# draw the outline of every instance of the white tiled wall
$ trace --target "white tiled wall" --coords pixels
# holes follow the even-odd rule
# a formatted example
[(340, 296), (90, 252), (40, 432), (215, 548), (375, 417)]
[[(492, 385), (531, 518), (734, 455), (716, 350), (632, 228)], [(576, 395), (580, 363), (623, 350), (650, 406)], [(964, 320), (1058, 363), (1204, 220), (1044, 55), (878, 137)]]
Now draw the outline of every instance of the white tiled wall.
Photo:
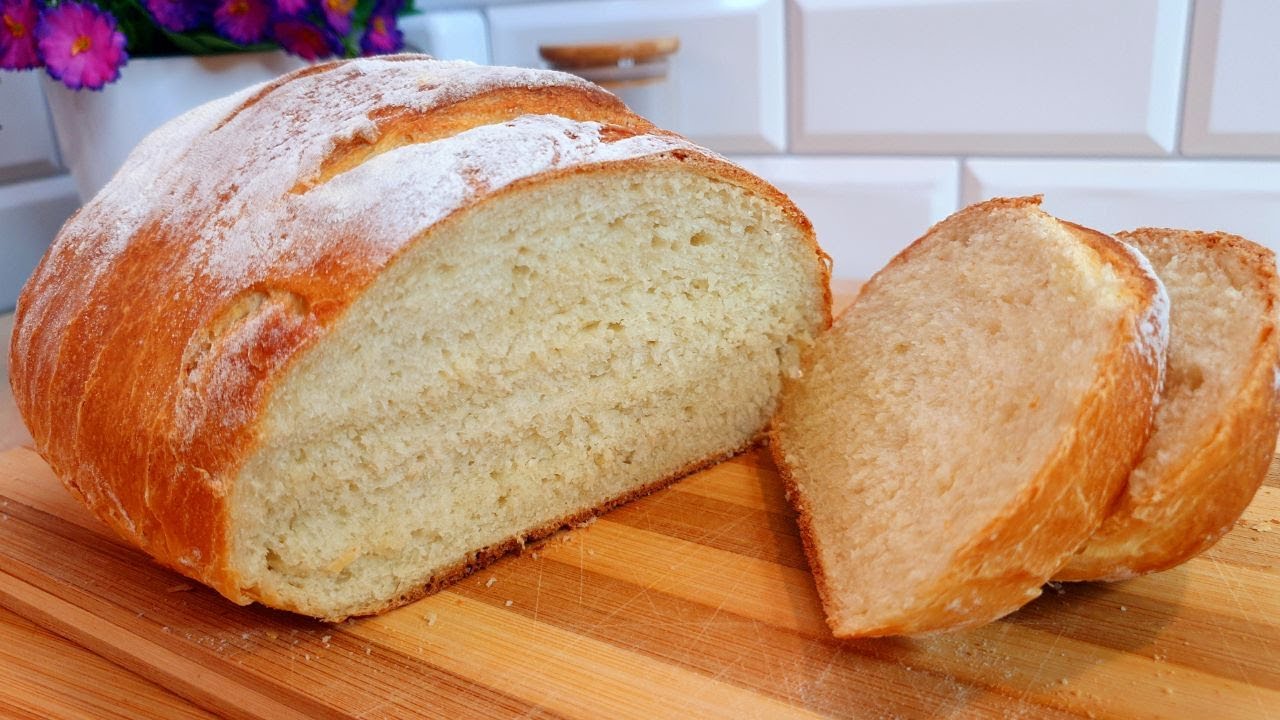
[(859, 157), (737, 156), (734, 160), (753, 172), (767, 178), (790, 197), (809, 217), (825, 249), (832, 255), (835, 275), (845, 277), (868, 277), (891, 259), (903, 243), (915, 239), (933, 222), (954, 210), (958, 190), (959, 162), (950, 159)]
[(1045, 210), (1109, 233), (1142, 226), (1230, 230), (1280, 250), (1280, 163), (1248, 161), (1128, 160), (1080, 160), (974, 159), (966, 162), (962, 187), (962, 204), (989, 197), (1043, 193)]
[(936, 221), (965, 204), (1001, 194), (1044, 193), (1046, 207), (1064, 217), (1112, 231), (1146, 224), (1229, 230), (1280, 249), (1280, 1), (1257, 0), (785, 0), (787, 139), (743, 149), (725, 117), (766, 117), (770, 108), (755, 109), (759, 95), (738, 93), (768, 78), (769, 61), (761, 46), (731, 32), (729, 22), (681, 26), (682, 7), (696, 7), (702, 18), (756, 10), (760, 35), (775, 32), (769, 2), (612, 0), (604, 2), (523, 3), (489, 10), (494, 59), (535, 65), (537, 42), (618, 40), (661, 30), (698, 44), (698, 63), (678, 64), (669, 85), (681, 87), (673, 103), (716, 97), (693, 117), (670, 115), (665, 124), (727, 153), (780, 187), (810, 216), (839, 276), (867, 276)]
[[(430, 12), (404, 21), (408, 42), (443, 57), (537, 66), (539, 43), (599, 42), (676, 34), (682, 42), (666, 82), (623, 95), (651, 118), (733, 157), (787, 191), (813, 220), (821, 242), (835, 258), (838, 276), (867, 276), (936, 221), (966, 203), (998, 194), (1044, 193), (1048, 210), (1107, 231), (1152, 224), (1236, 231), (1280, 251), (1280, 3), (1273, 0), (561, 0), (441, 0)], [(60, 173), (34, 74), (0, 73), (0, 311), (11, 304), (17, 283), (74, 204), (74, 193)]]
[(1188, 155), (1228, 155), (1233, 156), (1280, 155), (1280, 3), (1272, 0), (1199, 0), (1196, 5), (1188, 70), (1187, 99), (1182, 138), (1182, 151)]
[(790, 31), (793, 89), (793, 148), (799, 151), (901, 153), (1021, 153), (1158, 155), (1173, 151), (1188, 0), (1124, 0), (912, 2), (897, 0), (794, 0)]
[(38, 77), (35, 73), (0, 72), (0, 182), (53, 173), (59, 168), (59, 162), (53, 134), (42, 97)]
[(574, 1), (493, 7), (488, 12), (495, 64), (541, 66), (538, 45), (601, 42), (672, 36), (679, 37), (680, 49), (671, 60), (669, 77), (662, 83), (620, 90), (619, 94), (636, 110), (660, 126), (676, 129), (695, 141), (724, 151), (745, 152), (780, 152), (786, 148), (786, 102), (784, 68), (784, 0), (606, 0), (591, 2)]
[(6, 312), (12, 308), (22, 285), (43, 254), (49, 242), (63, 223), (78, 208), (79, 200), (74, 183), (68, 175), (63, 174), (44, 179), (30, 180), (0, 186), (0, 312)]

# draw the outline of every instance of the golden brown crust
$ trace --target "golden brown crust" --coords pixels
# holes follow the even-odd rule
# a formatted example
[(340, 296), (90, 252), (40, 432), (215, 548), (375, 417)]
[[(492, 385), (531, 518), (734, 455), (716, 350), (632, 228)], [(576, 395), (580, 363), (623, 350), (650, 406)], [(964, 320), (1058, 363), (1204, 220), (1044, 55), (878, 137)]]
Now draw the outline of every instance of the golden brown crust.
[[(1017, 609), (1038, 595), (1040, 587), (1097, 528), (1120, 492), (1149, 435), (1165, 348), (1156, 353), (1135, 340), (1140, 331), (1136, 324), (1159, 303), (1163, 290), (1118, 241), (1101, 233), (1064, 222), (1104, 262), (1115, 268), (1127, 284), (1133, 311), (1114, 328), (1109, 351), (1099, 358), (1100, 374), (1087, 393), (1072, 427), (1025, 490), (951, 560), (947, 570), (918, 595), (925, 599), (895, 621), (873, 627), (842, 627), (834, 610), (839, 604), (818, 550), (822, 540), (813, 530), (812, 514), (786, 460), (784, 440), (776, 430), (770, 433), (770, 449), (789, 498), (795, 507), (801, 537), (833, 634), (845, 638), (919, 634), (958, 629), (989, 622)], [(1000, 208), (1038, 208), (1040, 197), (998, 198), (963, 209), (956, 217), (972, 217)], [(905, 262), (935, 230), (931, 230), (892, 260), (890, 264)], [(878, 273), (862, 290), (875, 286), (882, 274)]]
[[(64, 228), (20, 296), (10, 353), (13, 394), (40, 452), (71, 492), (118, 533), (166, 565), (211, 586), (237, 602), (251, 601), (228, 562), (227, 499), (233, 477), (256, 443), (259, 416), (276, 383), (303, 351), (317, 342), (378, 274), (413, 242), (428, 241), (429, 232), (396, 239), (395, 252), (378, 254), (383, 247), (361, 233), (362, 224), (323, 225), (308, 217), (292, 217), (277, 232), (290, 238), (283, 255), (240, 276), (219, 275), (206, 255), (223, 229), (214, 220), (201, 227), (175, 219), (166, 208), (209, 207), (211, 215), (245, 201), (248, 214), (278, 198), (244, 198), (244, 158), (222, 158), (213, 134), (264, 123), (306, 125), (306, 107), (276, 108), (292, 83), (305, 82), (310, 93), (363, 82), (378, 93), (385, 86), (362, 75), (394, 64), (404, 72), (431, 73), (434, 64), (412, 57), (330, 63), (298, 71), (239, 99), (236, 105), (211, 105), (221, 116), (193, 114), (174, 122), (198, 132), (170, 134), (188, 145), (166, 148), (166, 164), (180, 168), (197, 160), (214, 163), (195, 180), (158, 178), (145, 188), (156, 207), (130, 196), (146, 213), (124, 238), (111, 236), (131, 210), (107, 189)], [(527, 100), (540, 109), (608, 123), (600, 134), (606, 143), (640, 133), (675, 138), (625, 110), (610, 94), (568, 76), (542, 73), (535, 84), (503, 87), (460, 85), (424, 113), (370, 112), (369, 122), (401, 141), (440, 137), (472, 127), (506, 122)], [(497, 190), (475, 181), (466, 200), (446, 213), (437, 223), (523, 185), (552, 181), (571, 173), (681, 167), (746, 189), (777, 205), (803, 232), (817, 260), (829, 323), (828, 259), (816, 245), (809, 222), (788, 198), (767, 183), (708, 151), (692, 147), (609, 163), (579, 165), (535, 175)], [(281, 193), (306, 192), (313, 184), (387, 148), (367, 126), (359, 132), (310, 139), (331, 144), (317, 175), (291, 178)], [(112, 185), (133, 181), (145, 160), (133, 156)], [(441, 64), (468, 78), (491, 71)], [(199, 197), (200, 187), (217, 186), (213, 197)], [(307, 256), (308, 247), (327, 248)]]
[(1145, 228), (1117, 235), (1139, 243), (1167, 243), (1182, 247), (1196, 246), (1230, 254), (1252, 273), (1255, 291), (1265, 298), (1266, 314), (1251, 349), (1245, 379), (1216, 424), (1205, 432), (1195, 446), (1185, 448), (1163, 477), (1155, 478), (1151, 486), (1159, 489), (1159, 497), (1125, 493), (1094, 537), (1054, 577), (1059, 580), (1119, 580), (1174, 567), (1211, 547), (1244, 511), (1265, 478), (1280, 431), (1280, 400), (1277, 396), (1277, 369), (1280, 365), (1280, 340), (1276, 327), (1278, 286), (1273, 253), (1242, 238), (1228, 234)]

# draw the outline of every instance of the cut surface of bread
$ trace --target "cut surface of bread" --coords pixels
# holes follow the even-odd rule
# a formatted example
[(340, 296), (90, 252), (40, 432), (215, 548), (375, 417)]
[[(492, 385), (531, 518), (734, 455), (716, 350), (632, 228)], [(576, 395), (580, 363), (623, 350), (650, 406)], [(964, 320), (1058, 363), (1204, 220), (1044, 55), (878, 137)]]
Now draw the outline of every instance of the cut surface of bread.
[(325, 338), (284, 377), (264, 412), (260, 448), (249, 457), (234, 484), (229, 513), (237, 520), (231, 540), (232, 565), (255, 595), (314, 614), (362, 612), (474, 564), (478, 552), (530, 537), (741, 449), (756, 437), (773, 413), (782, 375), (796, 370), (799, 354), (821, 316), (819, 291), (799, 279), (812, 270), (813, 254), (768, 204), (720, 183), (674, 170), (599, 172), (512, 193), (449, 223), (387, 270)]
[(803, 378), (786, 383), (770, 446), (798, 511), (802, 535), (832, 630), (839, 637), (918, 634), (991, 621), (1025, 604), (1102, 521), (1148, 435), (1163, 362), (1168, 307), (1158, 281), (1141, 259), (1110, 237), (1059, 221), (1038, 209), (1039, 198), (995, 199), (968, 208), (941, 222), (878, 273), (805, 358)]
[(1242, 238), (1226, 234), (1146, 228), (1116, 236), (1145, 253), (1164, 282), (1172, 304), (1167, 378), (1151, 437), (1121, 499), (1099, 530), (1056, 576), (1065, 580), (1117, 580), (1169, 568), (1202, 552), (1228, 531), (1249, 503), (1266, 475), (1280, 430), (1280, 408), (1277, 404), (1277, 365), (1280, 349), (1276, 328), (1277, 280), (1273, 252)]
[(805, 217), (771, 185), (631, 113), (613, 96), (566, 74), (401, 56), (333, 63), (305, 69), (194, 111), (146, 139), (115, 179), (64, 228), (20, 298), (11, 352), (13, 392), (39, 450), (72, 492), (120, 534), (164, 563), (242, 603), (254, 601), (331, 620), (385, 610), (459, 577), (500, 554), (739, 450), (759, 438), (775, 408), (782, 378), (797, 371), (801, 352), (829, 322), (828, 264)]

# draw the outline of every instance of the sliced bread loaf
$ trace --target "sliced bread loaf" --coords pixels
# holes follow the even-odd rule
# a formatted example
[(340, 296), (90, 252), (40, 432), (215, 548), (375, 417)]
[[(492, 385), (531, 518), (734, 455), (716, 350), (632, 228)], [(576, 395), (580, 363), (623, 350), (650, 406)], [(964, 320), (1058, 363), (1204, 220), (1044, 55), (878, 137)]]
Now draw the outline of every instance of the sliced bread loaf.
[(1144, 228), (1117, 236), (1142, 251), (1150, 260), (1166, 286), (1172, 302), (1167, 377), (1152, 436), (1129, 480), (1126, 493), (1099, 530), (1056, 576), (1065, 580), (1116, 580), (1173, 567), (1208, 548), (1227, 531), (1249, 503), (1265, 476), (1275, 448), (1280, 422), (1277, 388), (1280, 337), (1277, 333), (1277, 277), (1273, 252), (1241, 238), (1225, 234)]
[(802, 536), (832, 630), (840, 637), (922, 633), (989, 622), (1025, 604), (1100, 524), (1149, 435), (1167, 339), (1167, 301), (1158, 280), (1141, 257), (1109, 236), (1059, 221), (1038, 209), (1039, 198), (995, 199), (968, 208), (939, 223), (872, 278), (854, 303), (805, 357), (803, 378), (786, 384), (771, 436), (771, 448), (797, 510)]
[(71, 491), (123, 536), (161, 561), (243, 603), (252, 601), (330, 619), (380, 611), (431, 590), (540, 535), (662, 485), (753, 443), (774, 412), (782, 377), (797, 370), (799, 353), (829, 321), (828, 266), (803, 215), (778, 190), (734, 165), (632, 114), (614, 96), (568, 74), (398, 56), (317, 65), (194, 111), (157, 131), (134, 152), (116, 178), (64, 228), (19, 299), (11, 357), (14, 394), (40, 451)]

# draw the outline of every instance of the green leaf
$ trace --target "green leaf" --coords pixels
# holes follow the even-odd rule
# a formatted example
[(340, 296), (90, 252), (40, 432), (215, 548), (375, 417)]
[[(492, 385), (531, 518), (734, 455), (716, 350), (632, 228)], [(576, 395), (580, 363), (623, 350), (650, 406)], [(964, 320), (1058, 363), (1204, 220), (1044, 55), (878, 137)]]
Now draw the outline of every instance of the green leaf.
[(195, 30), (182, 33), (164, 32), (167, 37), (175, 46), (186, 54), (199, 55), (268, 51), (279, 48), (277, 44), (264, 42), (246, 45), (229, 40), (207, 30)]

